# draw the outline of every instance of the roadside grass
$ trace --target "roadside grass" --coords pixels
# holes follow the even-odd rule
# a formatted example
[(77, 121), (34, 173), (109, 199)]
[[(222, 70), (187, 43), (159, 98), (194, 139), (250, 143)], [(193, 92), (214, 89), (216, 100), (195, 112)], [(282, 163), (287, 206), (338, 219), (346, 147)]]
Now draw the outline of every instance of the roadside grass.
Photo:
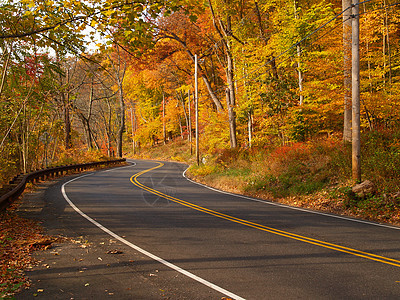
[(351, 145), (346, 145), (338, 138), (334, 137), (283, 146), (266, 148), (236, 149), (214, 150), (204, 155), (201, 164), (197, 166), (187, 149), (187, 144), (181, 141), (146, 150), (146, 158), (173, 160), (185, 161), (192, 164), (188, 171), (188, 175), (196, 180), (220, 189), (302, 207), (358, 217), (370, 220), (395, 224), (400, 224), (400, 133), (388, 131), (375, 131), (362, 134), (362, 166), (363, 180), (371, 180), (377, 187), (377, 192), (364, 198), (357, 198), (351, 191)]
[[(178, 138), (171, 142), (165, 144), (161, 144), (150, 147), (149, 146), (140, 148), (135, 150), (135, 154), (132, 153), (132, 149), (129, 149), (123, 156), (138, 158), (143, 159), (155, 159), (167, 161), (176, 161), (190, 163), (194, 162), (194, 155), (190, 155), (190, 148), (187, 141), (180, 138)], [(194, 147), (193, 152), (194, 154)]]

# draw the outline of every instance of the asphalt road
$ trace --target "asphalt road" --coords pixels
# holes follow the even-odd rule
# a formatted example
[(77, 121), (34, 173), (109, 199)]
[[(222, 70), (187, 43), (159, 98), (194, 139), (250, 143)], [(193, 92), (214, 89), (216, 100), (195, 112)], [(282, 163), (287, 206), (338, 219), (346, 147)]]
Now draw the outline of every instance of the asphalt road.
[(38, 208), (36, 214), (51, 232), (82, 238), (75, 244), (59, 244), (46, 259), (47, 263), (33, 269), (30, 275), (33, 282), (32, 289), (22, 293), (16, 298), (81, 299), (107, 298), (130, 299), (247, 299), (400, 299), (400, 228), (387, 226), (291, 208), (264, 201), (219, 192), (191, 182), (181, 175), (187, 166), (177, 163), (137, 160), (130, 166), (66, 178), (48, 188), (44, 193), (42, 207)]

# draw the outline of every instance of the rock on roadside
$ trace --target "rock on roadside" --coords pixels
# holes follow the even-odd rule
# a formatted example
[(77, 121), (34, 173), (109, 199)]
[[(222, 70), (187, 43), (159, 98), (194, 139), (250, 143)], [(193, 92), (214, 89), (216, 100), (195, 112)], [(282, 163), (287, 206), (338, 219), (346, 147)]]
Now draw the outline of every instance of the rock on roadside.
[(365, 181), (352, 187), (352, 192), (356, 194), (358, 197), (363, 198), (367, 195), (372, 195), (376, 193), (376, 187), (374, 183), (368, 180)]

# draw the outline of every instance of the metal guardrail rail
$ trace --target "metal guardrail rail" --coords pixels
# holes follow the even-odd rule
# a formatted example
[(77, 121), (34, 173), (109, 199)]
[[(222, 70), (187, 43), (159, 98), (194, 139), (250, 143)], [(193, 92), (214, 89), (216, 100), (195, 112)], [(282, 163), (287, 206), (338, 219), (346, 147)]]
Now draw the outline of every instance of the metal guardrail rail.
[(36, 181), (40, 180), (44, 180), (48, 178), (52, 178), (56, 176), (61, 176), (68, 173), (68, 171), (81, 171), (96, 167), (103, 166), (110, 166), (118, 164), (126, 161), (126, 158), (114, 160), (71, 165), (54, 167), (35, 171), (27, 174), (20, 174), (16, 176), (10, 181), (8, 185), (3, 186), (0, 190), (0, 211), (7, 207), (10, 203), (18, 198), (23, 192), (25, 188), (27, 183)]

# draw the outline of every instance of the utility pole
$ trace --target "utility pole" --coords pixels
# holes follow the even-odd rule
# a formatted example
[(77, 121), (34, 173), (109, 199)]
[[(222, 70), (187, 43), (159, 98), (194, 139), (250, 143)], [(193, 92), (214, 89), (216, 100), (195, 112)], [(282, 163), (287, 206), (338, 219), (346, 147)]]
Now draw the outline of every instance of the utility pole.
[(189, 118), (188, 116), (189, 121), (188, 123), (189, 139), (190, 151), (190, 155), (194, 154), (193, 153), (192, 144), (192, 131), (191, 114), (191, 103), (190, 94), (190, 90), (188, 90), (188, 110)]
[(198, 58), (196, 53), (195, 55), (195, 129), (196, 149), (196, 157), (197, 165), (201, 164), (200, 163), (199, 148), (199, 133), (198, 106)]
[(359, 51), (359, 0), (353, 0), (352, 11), (352, 177), (354, 181), (359, 182), (361, 181), (361, 165), (360, 160), (361, 156), (360, 152), (360, 74)]
[(351, 72), (352, 66), (352, 6), (352, 0), (342, 0), (343, 20), (343, 69), (344, 97), (344, 101), (343, 138), (344, 142), (350, 143), (352, 140), (352, 131), (351, 127), (352, 115), (352, 76)]

